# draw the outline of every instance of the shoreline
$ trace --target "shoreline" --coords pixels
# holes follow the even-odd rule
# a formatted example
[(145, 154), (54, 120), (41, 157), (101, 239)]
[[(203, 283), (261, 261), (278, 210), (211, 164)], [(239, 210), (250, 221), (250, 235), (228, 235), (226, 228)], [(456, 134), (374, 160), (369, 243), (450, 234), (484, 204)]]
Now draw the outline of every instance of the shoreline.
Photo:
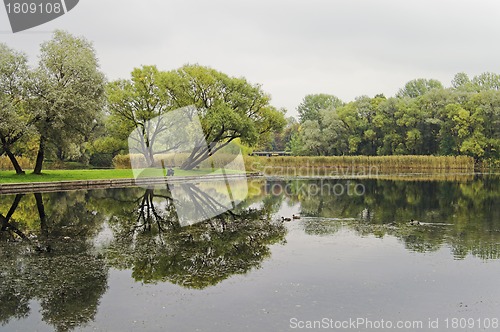
[(366, 174), (355, 175), (351, 174), (325, 175), (314, 175), (310, 176), (298, 175), (293, 176), (278, 174), (266, 174), (262, 172), (254, 172), (250, 173), (240, 174), (194, 175), (167, 177), (154, 177), (137, 179), (129, 178), (85, 180), (76, 180), (40, 182), (0, 183), (0, 195), (32, 193), (38, 193), (94, 189), (124, 188), (148, 185), (166, 185), (168, 180), (169, 183), (190, 183), (215, 181), (219, 181), (225, 179), (235, 179), (244, 178), (248, 179), (259, 178), (264, 178), (271, 181), (304, 180), (357, 180), (368, 179), (391, 180), (397, 179), (405, 181), (455, 181), (459, 179), (468, 180), (477, 175), (485, 175), (500, 174), (496, 172), (413, 172), (409, 173), (401, 172), (394, 173)]
[(166, 185), (168, 180), (169, 183), (186, 183), (199, 182), (218, 181), (226, 179), (251, 178), (264, 178), (263, 174), (258, 171), (253, 173), (239, 174), (227, 174), (187, 176), (159, 177), (136, 179), (131, 178), (125, 179), (87, 180), (60, 181), (46, 182), (36, 182), (10, 183), (0, 184), (0, 195), (9, 194), (40, 193), (66, 191), (93, 189), (126, 188), (147, 185)]

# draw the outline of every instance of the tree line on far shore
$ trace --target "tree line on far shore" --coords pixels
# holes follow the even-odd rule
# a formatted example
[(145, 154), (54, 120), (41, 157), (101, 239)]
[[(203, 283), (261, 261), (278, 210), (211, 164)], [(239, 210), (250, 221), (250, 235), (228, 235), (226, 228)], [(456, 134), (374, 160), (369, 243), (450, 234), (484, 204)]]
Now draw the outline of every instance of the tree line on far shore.
[(409, 82), (393, 97), (388, 98), (381, 94), (374, 97), (362, 96), (349, 103), (345, 103), (335, 96), (327, 94), (315, 94), (306, 96), (298, 107), (299, 122), (289, 119), (283, 134), (277, 136), (272, 144), (278, 148), (286, 148), (295, 155), (327, 156), (332, 155), (362, 155), (373, 156), (402, 155), (465, 155), (473, 157), (477, 160), (496, 159), (500, 158), (500, 74), (484, 73), (471, 78), (464, 72), (455, 75), (450, 88), (445, 88), (439, 81), (431, 79), (416, 79)]

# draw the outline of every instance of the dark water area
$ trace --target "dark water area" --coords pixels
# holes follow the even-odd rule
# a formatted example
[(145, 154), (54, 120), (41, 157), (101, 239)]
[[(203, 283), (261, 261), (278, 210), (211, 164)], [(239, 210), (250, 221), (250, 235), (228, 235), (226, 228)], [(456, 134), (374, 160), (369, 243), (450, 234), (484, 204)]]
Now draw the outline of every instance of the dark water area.
[(131, 188), (0, 196), (0, 331), (286, 331), (312, 327), (334, 330), (370, 331), (391, 329), (401, 331), (469, 331), (498, 330), (500, 315), (500, 290), (497, 279), (500, 272), (500, 177), (493, 175), (470, 175), (449, 179), (399, 177), (379, 179), (251, 180), (247, 190), (233, 190), (232, 195), (243, 200), (236, 208), (204, 222), (182, 227), (175, 215), (175, 206), (166, 188)]

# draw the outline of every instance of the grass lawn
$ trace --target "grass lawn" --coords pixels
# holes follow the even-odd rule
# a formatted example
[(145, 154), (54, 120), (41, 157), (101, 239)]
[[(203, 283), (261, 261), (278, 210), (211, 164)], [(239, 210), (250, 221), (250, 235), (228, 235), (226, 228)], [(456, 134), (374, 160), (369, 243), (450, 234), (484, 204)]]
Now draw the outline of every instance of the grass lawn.
[[(14, 171), (0, 171), (0, 184), (5, 183), (15, 183), (38, 182), (72, 181), (81, 180), (101, 180), (112, 179), (133, 178), (133, 172), (129, 169), (96, 169), (92, 170), (45, 170), (42, 175), (35, 175), (30, 173), (33, 171), (26, 171), (26, 175), (16, 175)], [(192, 170), (188, 171), (177, 169), (175, 169), (175, 176), (191, 176), (202, 175), (212, 173), (209, 169)], [(227, 173), (242, 173), (235, 171), (227, 171)]]

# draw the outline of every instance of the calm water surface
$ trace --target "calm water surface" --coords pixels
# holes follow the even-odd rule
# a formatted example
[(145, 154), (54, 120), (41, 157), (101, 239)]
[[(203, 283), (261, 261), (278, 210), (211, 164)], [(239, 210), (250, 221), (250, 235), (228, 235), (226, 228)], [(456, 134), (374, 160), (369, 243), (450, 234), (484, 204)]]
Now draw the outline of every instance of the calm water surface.
[[(451, 331), (481, 331), (500, 319), (500, 249), (500, 176), (461, 175), (451, 179), (409, 178), (349, 180), (251, 181), (248, 198), (233, 211), (213, 220), (188, 227), (178, 226), (168, 190), (134, 188), (0, 196), (0, 254), (0, 331), (287, 331), (311, 321), (332, 320), (336, 322), (361, 319), (367, 322), (398, 321), (422, 322), (422, 327), (394, 329), (402, 331), (446, 331), (446, 318)], [(453, 318), (473, 318), (468, 327), (451, 329)], [(368, 331), (377, 329), (362, 325), (356, 328), (336, 330)], [(430, 329), (429, 321), (439, 320), (439, 329)], [(295, 214), (302, 218), (281, 222), (281, 216), (291, 218)], [(420, 225), (409, 225), (409, 219), (420, 220)]]

